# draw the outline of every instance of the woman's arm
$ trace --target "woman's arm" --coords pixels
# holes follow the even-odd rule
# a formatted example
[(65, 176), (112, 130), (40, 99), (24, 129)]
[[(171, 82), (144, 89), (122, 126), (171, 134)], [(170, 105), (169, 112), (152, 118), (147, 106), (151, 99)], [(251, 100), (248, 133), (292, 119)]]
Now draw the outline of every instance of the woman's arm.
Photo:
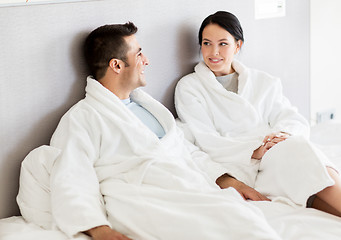
[(252, 157), (254, 159), (261, 160), (265, 153), (274, 146), (278, 143), (283, 141), (287, 139), (290, 135), (288, 133), (280, 132), (278, 133), (273, 133), (266, 136), (265, 137), (261, 146), (254, 151)]
[(211, 160), (221, 165), (226, 171), (230, 175), (246, 184), (252, 184), (255, 172), (256, 171), (251, 163), (251, 158), (253, 151), (261, 145), (262, 141), (258, 136), (252, 138), (248, 137), (232, 137), (227, 134), (222, 134), (215, 124), (210, 108), (206, 106), (206, 100), (201, 97), (199, 92), (195, 92), (196, 90), (188, 83), (181, 84), (181, 82), (176, 86), (175, 97), (175, 104), (178, 115), (182, 122), (186, 123), (195, 140), (196, 145), (210, 156)]
[(282, 131), (283, 132), (288, 133), (292, 135), (301, 135), (307, 137), (309, 136), (310, 129), (308, 121), (304, 118), (283, 94), (282, 90), (282, 86), (280, 81), (278, 78), (276, 83), (273, 87), (273, 96), (272, 103), (269, 110), (268, 121), (271, 128), (276, 132)]

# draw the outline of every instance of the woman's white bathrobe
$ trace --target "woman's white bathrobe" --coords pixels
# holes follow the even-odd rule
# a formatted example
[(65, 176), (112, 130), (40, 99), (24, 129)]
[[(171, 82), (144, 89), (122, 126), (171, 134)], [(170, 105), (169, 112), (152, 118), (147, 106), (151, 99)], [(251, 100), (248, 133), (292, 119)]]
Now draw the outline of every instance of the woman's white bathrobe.
[[(309, 126), (307, 122), (288, 101), (283, 95), (280, 79), (271, 76), (263, 72), (247, 68), (238, 61), (233, 61), (232, 66), (238, 74), (238, 94), (228, 91), (217, 81), (215, 75), (202, 61), (195, 68), (195, 72), (184, 77), (177, 84), (175, 94), (175, 104), (178, 115), (181, 120), (188, 128), (192, 135), (194, 143), (204, 151), (230, 175), (272, 198), (279, 196), (288, 198), (297, 204), (305, 206), (307, 198), (328, 186), (332, 185), (333, 181), (328, 175), (324, 166), (329, 161), (306, 140), (309, 134)], [(258, 148), (267, 134), (280, 131), (287, 132), (293, 136), (275, 146), (266, 153), (261, 161), (251, 159), (254, 150)]]
[[(51, 140), (51, 146), (62, 150), (51, 171), (51, 189), (52, 215), (59, 228), (70, 236), (98, 225), (108, 225), (136, 240), (191, 239), (203, 240), (212, 239), (216, 240), (235, 239), (280, 239), (269, 226), (258, 209), (247, 204), (234, 189), (220, 190), (208, 175), (201, 171), (194, 162), (186, 146), (181, 132), (177, 128), (173, 116), (165, 107), (141, 90), (135, 90), (130, 97), (152, 113), (158, 120), (167, 134), (160, 140), (113, 94), (96, 81), (88, 77), (85, 98), (70, 109), (62, 118)], [(217, 171), (212, 167), (212, 174), (216, 175)]]

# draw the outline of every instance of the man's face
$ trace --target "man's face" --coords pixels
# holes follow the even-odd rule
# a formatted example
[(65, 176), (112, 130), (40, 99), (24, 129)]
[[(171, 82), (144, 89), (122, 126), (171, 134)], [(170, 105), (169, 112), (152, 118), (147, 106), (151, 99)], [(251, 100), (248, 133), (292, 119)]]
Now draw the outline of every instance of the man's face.
[(144, 72), (145, 67), (149, 64), (147, 59), (142, 52), (142, 50), (134, 35), (123, 38), (125, 39), (128, 46), (127, 59), (127, 66), (124, 66), (124, 71), (122, 71), (124, 84), (132, 90), (139, 87), (147, 85), (146, 84)]

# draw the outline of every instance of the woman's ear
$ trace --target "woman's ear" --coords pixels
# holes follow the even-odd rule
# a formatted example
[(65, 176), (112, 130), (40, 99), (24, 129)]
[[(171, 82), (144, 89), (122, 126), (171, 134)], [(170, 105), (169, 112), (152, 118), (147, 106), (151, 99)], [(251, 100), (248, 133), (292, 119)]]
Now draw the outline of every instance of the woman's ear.
[(121, 70), (121, 61), (118, 59), (111, 59), (109, 63), (109, 66), (114, 72), (119, 73)]
[(242, 40), (238, 40), (237, 42), (236, 40), (236, 47), (235, 54), (238, 54), (243, 44), (243, 41)]

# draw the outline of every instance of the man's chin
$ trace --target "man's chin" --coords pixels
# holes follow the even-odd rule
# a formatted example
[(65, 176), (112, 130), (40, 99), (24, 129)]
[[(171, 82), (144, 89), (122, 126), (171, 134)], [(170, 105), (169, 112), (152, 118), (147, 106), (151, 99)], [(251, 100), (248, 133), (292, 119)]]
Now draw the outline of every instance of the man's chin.
[(147, 82), (144, 80), (142, 80), (140, 86), (141, 87), (143, 87), (147, 85)]

